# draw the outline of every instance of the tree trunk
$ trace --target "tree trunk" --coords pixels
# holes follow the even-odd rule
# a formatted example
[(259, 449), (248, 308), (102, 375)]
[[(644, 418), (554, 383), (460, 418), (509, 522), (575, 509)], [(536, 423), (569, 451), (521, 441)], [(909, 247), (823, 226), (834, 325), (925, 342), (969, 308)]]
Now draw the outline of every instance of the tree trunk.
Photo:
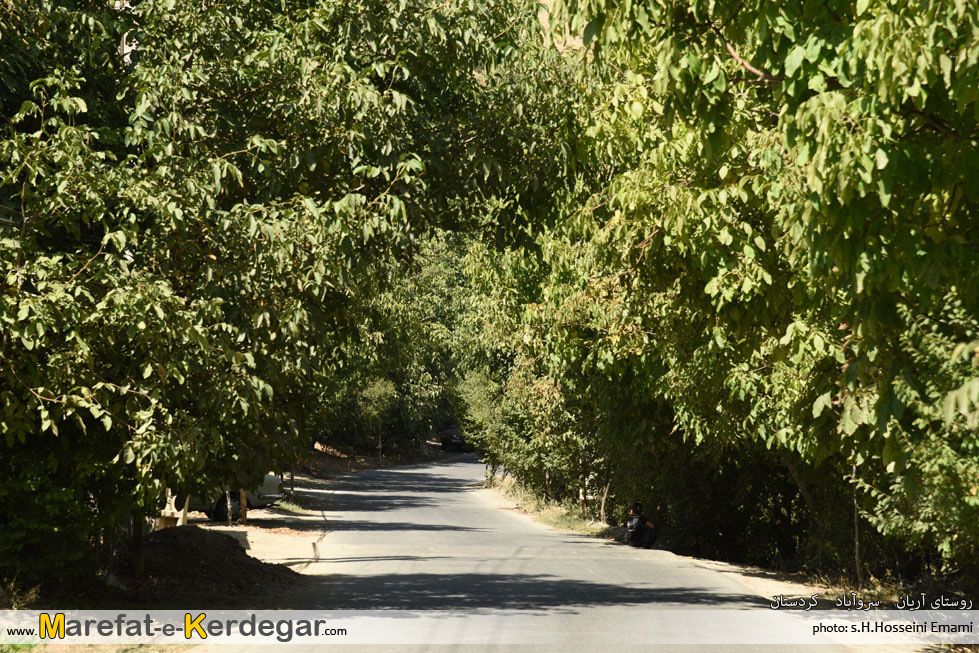
[(588, 501), (587, 494), (587, 485), (583, 482), (579, 488), (579, 498), (580, 508), (582, 515), (586, 518), (590, 518)]
[(825, 531), (825, 522), (821, 514), (817, 512), (816, 504), (810, 489), (808, 485), (801, 475), (797, 467), (788, 452), (784, 450), (780, 450), (780, 457), (782, 462), (789, 472), (794, 482), (795, 482), (815, 524)]
[(247, 524), (247, 511), (248, 507), (247, 502), (247, 494), (246, 490), (242, 489), (239, 491), (240, 501), (240, 524)]
[(382, 448), (382, 433), (380, 430), (378, 433), (378, 455), (379, 461), (383, 461)]
[(612, 481), (608, 481), (605, 486), (603, 491), (600, 508), (600, 521), (604, 524), (608, 523), (607, 521), (606, 508), (606, 504), (611, 482)]
[(227, 517), (227, 525), (230, 526), (232, 525), (232, 505), (231, 498), (230, 489), (227, 485), (225, 488), (226, 509)]
[(144, 522), (142, 514), (132, 514), (132, 571), (134, 576), (138, 578), (142, 576), (144, 571)]
[(856, 477), (857, 469), (856, 462), (854, 462), (852, 468), (852, 478), (854, 483), (853, 492), (853, 508), (854, 530), (854, 556), (856, 575), (857, 587), (860, 588), (864, 586), (860, 544), (859, 511), (859, 507), (857, 495)]

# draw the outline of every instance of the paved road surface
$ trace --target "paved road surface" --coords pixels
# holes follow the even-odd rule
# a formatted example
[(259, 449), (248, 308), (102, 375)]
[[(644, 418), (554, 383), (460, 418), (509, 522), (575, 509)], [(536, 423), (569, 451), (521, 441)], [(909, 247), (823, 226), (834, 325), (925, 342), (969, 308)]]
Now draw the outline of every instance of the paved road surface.
[[(745, 587), (726, 575), (705, 569), (663, 550), (640, 550), (590, 537), (554, 530), (506, 507), (497, 492), (480, 488), (486, 468), (471, 454), (432, 464), (358, 473), (303, 490), (305, 497), (324, 508), (317, 516), (302, 521), (305, 528), (326, 529), (299, 557), (294, 549), (261, 557), (288, 565), (316, 578), (311, 587), (293, 596), (286, 608), (316, 610), (425, 610), (447, 615), (444, 624), (464, 641), (467, 625), (447, 618), (453, 610), (482, 616), (477, 642), (519, 651), (518, 641), (535, 650), (593, 651), (623, 649), (648, 650), (650, 610), (687, 610), (687, 629), (711, 631), (710, 613), (689, 611), (740, 609), (772, 612), (766, 599), (749, 593)], [(717, 650), (717, 645), (675, 646), (669, 650)], [(811, 653), (814, 647), (798, 647)]]
[(353, 474), (332, 484), (330, 507), (326, 515), (331, 532), (324, 540), (323, 560), (312, 562), (303, 572), (327, 574), (322, 595), (313, 597), (318, 608), (355, 609), (428, 609), (489, 608), (552, 609), (631, 605), (661, 608), (700, 607), (727, 608), (767, 607), (766, 600), (746, 593), (745, 587), (722, 575), (696, 567), (665, 551), (636, 549), (594, 538), (554, 530), (512, 510), (501, 509), (497, 493), (479, 488), (486, 469), (472, 454), (450, 462)]

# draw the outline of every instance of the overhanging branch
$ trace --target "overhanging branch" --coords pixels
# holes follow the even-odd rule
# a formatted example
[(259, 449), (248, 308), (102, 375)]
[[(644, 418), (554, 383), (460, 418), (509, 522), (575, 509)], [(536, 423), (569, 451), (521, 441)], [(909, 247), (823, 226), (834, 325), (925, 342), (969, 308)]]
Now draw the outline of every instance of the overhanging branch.
[(757, 76), (757, 81), (780, 81), (785, 80), (783, 76), (772, 75), (754, 66), (740, 56), (732, 45), (726, 40), (721, 32), (717, 27), (712, 25), (711, 28), (719, 39), (723, 42), (728, 52), (734, 60), (746, 70)]

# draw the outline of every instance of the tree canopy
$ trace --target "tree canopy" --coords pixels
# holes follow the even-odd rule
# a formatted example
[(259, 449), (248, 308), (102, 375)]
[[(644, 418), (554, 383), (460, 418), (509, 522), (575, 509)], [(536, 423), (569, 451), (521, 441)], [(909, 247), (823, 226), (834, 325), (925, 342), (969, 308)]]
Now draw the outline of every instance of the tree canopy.
[[(506, 223), (532, 204), (529, 169), (561, 166), (561, 145), (545, 141), (546, 122), (526, 120), (555, 102), (539, 92), (543, 34), (534, 8), (522, 3), (354, 2), (136, 3), (5, 2), (0, 17), (0, 113), (4, 118), (0, 140), (0, 321), (3, 325), (0, 387), (0, 429), (7, 461), (1, 486), (4, 574), (31, 569), (32, 559), (63, 560), (127, 515), (153, 513), (167, 486), (196, 490), (226, 483), (244, 487), (309, 446), (316, 434), (330, 429), (331, 398), (346, 393), (344, 367), (363, 360), (378, 297), (420, 248), (420, 239), (439, 226), (479, 230), (487, 220)], [(48, 534), (60, 528), (68, 535), (53, 541)], [(546, 120), (562, 120), (559, 107)], [(527, 107), (512, 111), (523, 96)]]
[[(979, 7), (968, 2), (812, 0), (786, 4), (684, 0), (554, 2), (546, 9), (522, 0), (269, 1), (214, 3), (0, 0), (0, 449), (0, 576), (27, 582), (66, 574), (124, 523), (156, 511), (167, 488), (243, 487), (300, 455), (315, 440), (349, 444), (375, 437), (406, 447), (457, 418), (488, 458), (543, 495), (614, 514), (639, 497), (671, 523), (676, 547), (760, 561), (783, 559), (851, 566), (854, 518), (875, 527), (869, 550), (884, 567), (896, 549), (936, 567), (966, 569), (979, 554), (979, 214)], [(731, 518), (712, 524), (710, 511), (720, 504)]]
[[(977, 105), (979, 9), (969, 3), (866, 2), (720, 3), (680, 1), (555, 3), (552, 22), (582, 36), (591, 76), (578, 129), (584, 136), (576, 195), (561, 199), (560, 219), (534, 229), (537, 257), (529, 262), (524, 251), (476, 251), (475, 276), (493, 323), (485, 349), (499, 352), (498, 334), (510, 334), (507, 356), (489, 359), (468, 389), (489, 388), (515, 403), (479, 403), (474, 425), (506, 465), (529, 464), (527, 479), (545, 491), (559, 465), (573, 493), (585, 496), (609, 482), (628, 506), (627, 492), (645, 494), (684, 528), (690, 508), (693, 461), (707, 458), (709, 474), (724, 474), (749, 460), (766, 461), (771, 477), (788, 477), (789, 485), (769, 489), (783, 506), (736, 498), (730, 507), (758, 523), (786, 510), (815, 540), (825, 540), (827, 522), (846, 529), (837, 508), (851, 491), (861, 513), (884, 535), (955, 564), (975, 560), (979, 503), (977, 299)], [(679, 449), (687, 466), (669, 475), (660, 466)], [(621, 474), (624, 458), (638, 458), (652, 469)]]

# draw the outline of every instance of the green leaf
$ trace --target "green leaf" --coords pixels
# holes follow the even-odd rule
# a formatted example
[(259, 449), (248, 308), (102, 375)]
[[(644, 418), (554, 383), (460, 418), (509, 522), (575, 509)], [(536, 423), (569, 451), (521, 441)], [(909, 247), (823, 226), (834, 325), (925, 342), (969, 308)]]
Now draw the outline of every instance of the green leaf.
[(588, 22), (583, 33), (583, 45), (587, 48), (594, 38), (598, 30), (600, 23), (600, 19), (596, 18)]
[(890, 190), (890, 184), (886, 183), (884, 179), (878, 180), (878, 195), (882, 205), (888, 208), (892, 196)]
[(832, 405), (831, 392), (827, 392), (819, 396), (813, 405), (812, 412), (813, 418), (818, 418), (822, 413), (825, 408), (828, 408)]
[(800, 45), (796, 45), (790, 52), (785, 61), (784, 67), (785, 77), (792, 77), (801, 65), (806, 55), (806, 51), (804, 47)]
[(842, 415), (842, 426), (843, 430), (846, 435), (852, 435), (859, 427), (863, 420), (863, 415), (859, 406), (854, 400), (852, 395), (845, 400)]
[(888, 161), (888, 157), (886, 153), (881, 147), (876, 150), (875, 157), (876, 165), (877, 169), (881, 170), (887, 167)]

